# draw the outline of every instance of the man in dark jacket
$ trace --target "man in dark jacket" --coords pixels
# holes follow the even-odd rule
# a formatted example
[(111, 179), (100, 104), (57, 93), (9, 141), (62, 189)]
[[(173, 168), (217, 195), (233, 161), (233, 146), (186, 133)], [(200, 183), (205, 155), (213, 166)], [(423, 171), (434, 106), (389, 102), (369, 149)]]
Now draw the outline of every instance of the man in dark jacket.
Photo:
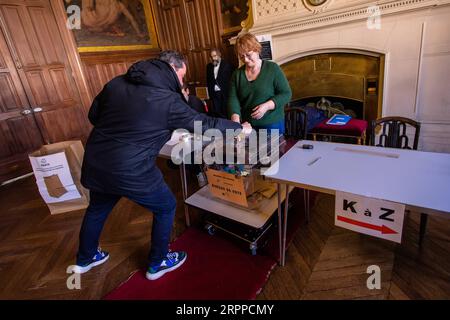
[(210, 52), (211, 63), (207, 64), (207, 73), (206, 71), (208, 93), (210, 98), (212, 101), (212, 109), (211, 115), (224, 118), (228, 118), (227, 105), (231, 76), (234, 68), (225, 60), (221, 58), (221, 53), (219, 49), (213, 48)]
[(89, 112), (89, 119), (94, 127), (88, 139), (83, 162), (81, 182), (90, 192), (90, 203), (85, 215), (80, 232), (80, 243), (74, 272), (83, 273), (105, 262), (110, 256), (98, 247), (101, 231), (110, 212), (122, 196), (126, 197), (150, 210), (153, 214), (151, 249), (149, 255), (149, 265), (146, 276), (151, 281), (180, 266), (187, 258), (186, 252), (168, 252), (168, 248), (176, 206), (175, 197), (164, 181), (161, 173), (155, 164), (156, 157), (164, 144), (170, 139), (172, 131), (179, 128), (194, 131), (194, 121), (202, 121), (202, 129), (216, 128), (222, 131), (226, 129), (239, 129), (243, 126), (227, 120), (214, 118), (198, 113), (187, 105), (181, 92), (181, 87), (186, 70), (185, 57), (174, 51), (161, 52), (159, 59), (138, 62), (131, 66), (126, 74), (119, 76), (108, 82), (94, 101)]

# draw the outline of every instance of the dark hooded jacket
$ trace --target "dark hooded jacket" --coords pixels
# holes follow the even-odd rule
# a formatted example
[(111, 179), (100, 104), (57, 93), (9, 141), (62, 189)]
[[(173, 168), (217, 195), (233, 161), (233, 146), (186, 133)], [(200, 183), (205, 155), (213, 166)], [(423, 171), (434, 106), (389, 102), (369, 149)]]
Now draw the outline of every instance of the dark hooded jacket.
[(164, 144), (170, 139), (172, 131), (179, 128), (187, 129), (192, 132), (194, 128), (194, 121), (203, 121), (203, 131), (212, 128), (216, 128), (220, 130), (241, 128), (240, 124), (227, 120), (214, 118), (198, 113), (187, 105), (182, 94), (178, 77), (170, 65), (160, 60), (148, 60), (138, 62), (131, 66), (126, 75), (119, 76), (107, 83), (93, 102), (89, 114), (89, 119), (94, 127), (87, 141), (82, 170), (81, 182), (88, 189), (99, 192), (123, 195), (132, 194), (144, 195), (154, 190), (164, 182), (160, 171), (155, 164), (156, 157)]

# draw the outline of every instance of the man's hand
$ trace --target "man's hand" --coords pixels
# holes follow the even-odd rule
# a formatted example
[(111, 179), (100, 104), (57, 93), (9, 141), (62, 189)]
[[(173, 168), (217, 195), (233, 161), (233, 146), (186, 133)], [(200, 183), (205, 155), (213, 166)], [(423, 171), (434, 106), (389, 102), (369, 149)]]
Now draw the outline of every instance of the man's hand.
[(250, 123), (246, 122), (242, 123), (242, 130), (245, 135), (250, 135), (250, 134), (252, 131), (252, 127)]

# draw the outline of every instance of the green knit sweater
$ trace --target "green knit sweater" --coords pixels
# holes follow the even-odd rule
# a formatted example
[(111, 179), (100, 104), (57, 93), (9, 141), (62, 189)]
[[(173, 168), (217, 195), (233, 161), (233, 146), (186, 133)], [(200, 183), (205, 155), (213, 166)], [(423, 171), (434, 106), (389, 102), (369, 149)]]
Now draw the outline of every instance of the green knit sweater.
[[(254, 81), (248, 81), (245, 72), (245, 65), (234, 71), (231, 80), (230, 90), (228, 104), (228, 108), (229, 116), (236, 114), (240, 115), (241, 122), (248, 121), (253, 126), (263, 126), (284, 120), (284, 106), (290, 101), (292, 94), (289, 84), (284, 74), (279, 66), (274, 62), (263, 60), (260, 73)], [(251, 117), (252, 109), (270, 99), (274, 101), (276, 109), (267, 111), (261, 119), (257, 120)]]

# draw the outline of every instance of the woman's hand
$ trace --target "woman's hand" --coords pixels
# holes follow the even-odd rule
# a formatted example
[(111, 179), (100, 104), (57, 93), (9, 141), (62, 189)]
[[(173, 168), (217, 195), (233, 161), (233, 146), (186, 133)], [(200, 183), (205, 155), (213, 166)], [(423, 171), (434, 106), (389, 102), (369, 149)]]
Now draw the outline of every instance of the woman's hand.
[(262, 118), (266, 113), (267, 111), (272, 110), (275, 108), (275, 103), (271, 100), (268, 101), (257, 106), (251, 111), (253, 111), (251, 115), (253, 119), (257, 119), (258, 120)]
[(235, 122), (240, 123), (240, 116), (238, 114), (234, 114), (231, 116), (231, 120)]

